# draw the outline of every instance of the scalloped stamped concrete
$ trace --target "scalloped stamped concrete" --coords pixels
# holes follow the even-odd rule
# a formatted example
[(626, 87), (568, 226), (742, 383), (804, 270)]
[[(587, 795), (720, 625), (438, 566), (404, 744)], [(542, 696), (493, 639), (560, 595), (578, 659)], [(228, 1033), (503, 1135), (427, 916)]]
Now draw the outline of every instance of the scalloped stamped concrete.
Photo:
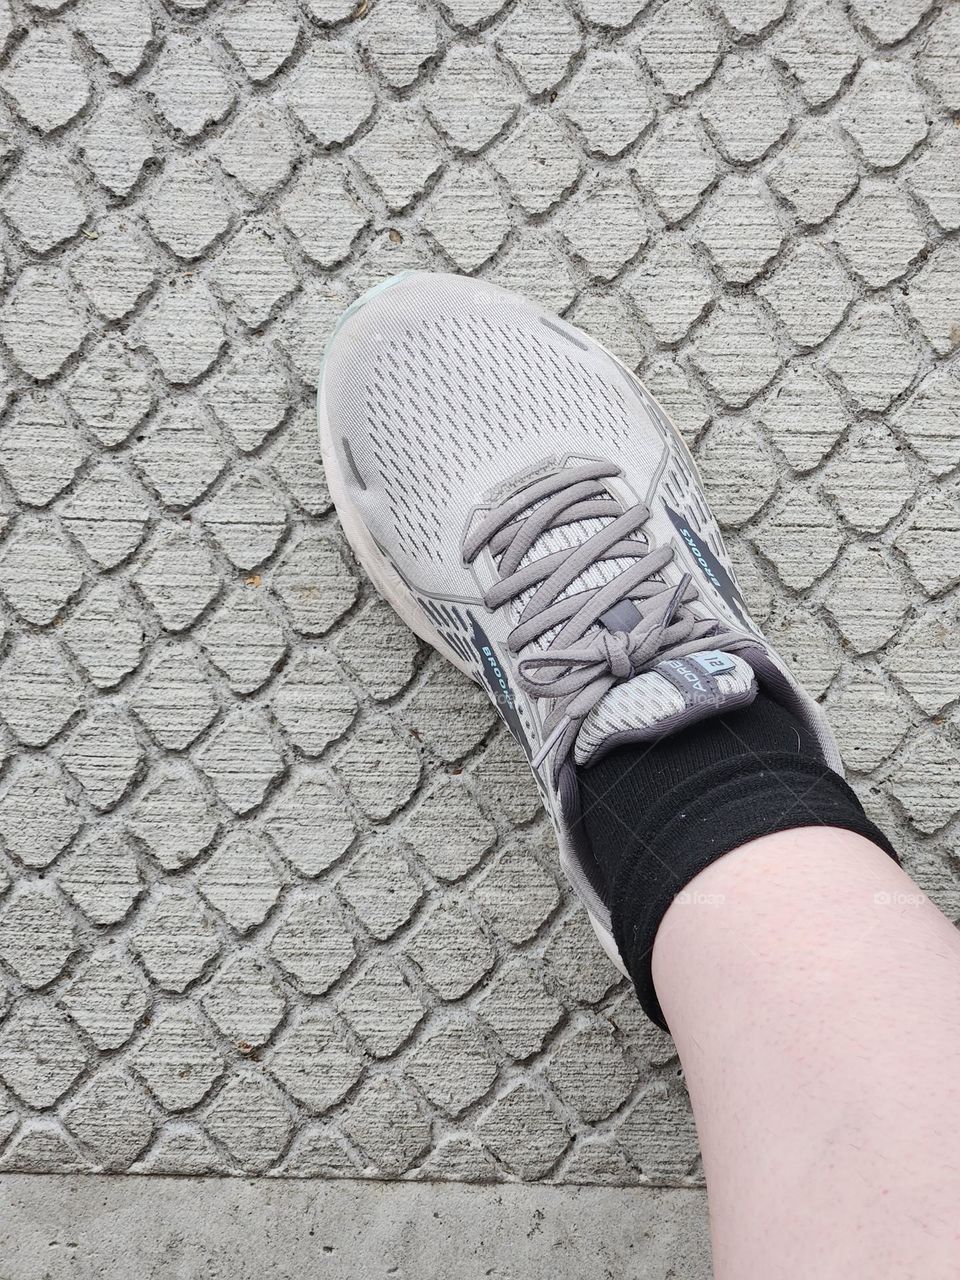
[[(671, 1042), (644, 1023), (557, 877), (551, 838), (519, 759), (486, 701), (405, 632), (362, 579), (336, 526), (316, 448), (310, 396), (324, 341), (342, 308), (381, 277), (418, 265), (474, 272), (532, 294), (604, 340), (648, 380), (697, 453), (755, 609), (835, 720), (857, 790), (933, 895), (956, 919), (960, 748), (960, 501), (960, 129), (960, 7), (930, 0), (408, 0), (0, 0), (0, 237), (4, 267), (0, 315), (0, 722), (0, 1171), (371, 1179), (371, 1203), (466, 1196), (438, 1182), (481, 1184), (470, 1204), (557, 1204), (560, 1192), (495, 1187), (502, 1182), (684, 1188), (701, 1182), (694, 1130)], [(340, 1190), (262, 1183), (234, 1204), (363, 1200), (352, 1180)], [(173, 1184), (70, 1183), (72, 1205), (128, 1185), (131, 1201), (178, 1204)], [(594, 1194), (618, 1213), (649, 1198), (612, 1189)], [(390, 1192), (382, 1179), (429, 1185)]]

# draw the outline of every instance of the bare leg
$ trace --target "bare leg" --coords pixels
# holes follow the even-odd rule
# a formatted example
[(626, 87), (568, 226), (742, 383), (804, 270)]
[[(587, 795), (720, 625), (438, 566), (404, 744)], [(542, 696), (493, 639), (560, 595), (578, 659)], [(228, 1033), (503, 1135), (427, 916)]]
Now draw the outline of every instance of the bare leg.
[(843, 830), (813, 826), (759, 839), (721, 858), (698, 876), (667, 911), (652, 956), (655, 984), (684, 1066), (702, 1146), (709, 1194), (716, 1280), (945, 1280), (960, 1277), (960, 935), (894, 863), (865, 839)]

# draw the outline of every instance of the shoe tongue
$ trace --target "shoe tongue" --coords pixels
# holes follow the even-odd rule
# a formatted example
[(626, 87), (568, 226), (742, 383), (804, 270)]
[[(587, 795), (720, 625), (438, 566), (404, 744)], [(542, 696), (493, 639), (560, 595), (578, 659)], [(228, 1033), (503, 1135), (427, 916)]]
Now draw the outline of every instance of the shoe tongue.
[(663, 660), (655, 666), (613, 687), (590, 712), (580, 728), (574, 749), (575, 762), (582, 766), (591, 764), (609, 749), (626, 741), (654, 740), (711, 716), (749, 704), (757, 694), (756, 676), (750, 665), (737, 655), (720, 651), (706, 651), (680, 658)]

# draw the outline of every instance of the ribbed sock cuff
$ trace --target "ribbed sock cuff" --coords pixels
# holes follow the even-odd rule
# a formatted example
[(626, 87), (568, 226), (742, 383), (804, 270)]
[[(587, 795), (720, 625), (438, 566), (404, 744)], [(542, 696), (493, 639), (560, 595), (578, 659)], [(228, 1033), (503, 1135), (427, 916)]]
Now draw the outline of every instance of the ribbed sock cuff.
[(842, 778), (823, 764), (793, 754), (739, 756), (698, 773), (668, 791), (645, 814), (635, 854), (623, 860), (610, 897), (613, 933), (646, 1014), (661, 1027), (667, 1027), (653, 984), (651, 964), (655, 935), (672, 901), (698, 873), (726, 853), (764, 835), (800, 827), (833, 826), (861, 834), (898, 861), (897, 854), (883, 833), (867, 818), (855, 794)]

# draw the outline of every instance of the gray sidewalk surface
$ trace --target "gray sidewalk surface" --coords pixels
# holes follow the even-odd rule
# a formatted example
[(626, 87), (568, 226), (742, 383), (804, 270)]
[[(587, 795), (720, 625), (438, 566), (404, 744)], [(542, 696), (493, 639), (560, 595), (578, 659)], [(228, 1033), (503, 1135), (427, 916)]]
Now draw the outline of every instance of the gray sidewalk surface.
[(194, 1179), (133, 1180), (116, 1176), (95, 1178), (9, 1175), (0, 1180), (0, 1280), (218, 1280), (489, 1280), (555, 1280), (559, 1276), (588, 1280), (709, 1280), (704, 1195), (698, 1191), (580, 1187), (330, 1182), (249, 1179), (209, 1180), (199, 1194)]
[[(680, 1221), (641, 1206), (695, 1203), (636, 1190), (700, 1182), (696, 1137), (671, 1042), (644, 1022), (558, 877), (552, 838), (519, 755), (483, 697), (407, 634), (358, 573), (333, 516), (316, 448), (311, 401), (322, 345), (339, 311), (373, 281), (414, 265), (474, 272), (532, 294), (610, 344), (660, 396), (697, 453), (753, 607), (833, 717), (858, 791), (938, 901), (956, 918), (960, 790), (960, 502), (960, 128), (960, 4), (914, 0), (163, 0), (0, 0), (0, 525), (0, 1172), (278, 1175), (371, 1181), (372, 1187), (213, 1182), (199, 1202), (178, 1182), (70, 1181), (65, 1223), (103, 1203), (125, 1233), (167, 1210), (185, 1225), (232, 1203), (233, 1224), (309, 1211), (343, 1231), (354, 1204), (376, 1223), (408, 1206), (478, 1206), (476, 1248), (505, 1249), (496, 1214), (519, 1234), (526, 1279), (579, 1214), (587, 1256), (601, 1205), (613, 1251)], [(47, 1192), (7, 1179), (22, 1226)], [(538, 1179), (600, 1189), (522, 1191)]]

